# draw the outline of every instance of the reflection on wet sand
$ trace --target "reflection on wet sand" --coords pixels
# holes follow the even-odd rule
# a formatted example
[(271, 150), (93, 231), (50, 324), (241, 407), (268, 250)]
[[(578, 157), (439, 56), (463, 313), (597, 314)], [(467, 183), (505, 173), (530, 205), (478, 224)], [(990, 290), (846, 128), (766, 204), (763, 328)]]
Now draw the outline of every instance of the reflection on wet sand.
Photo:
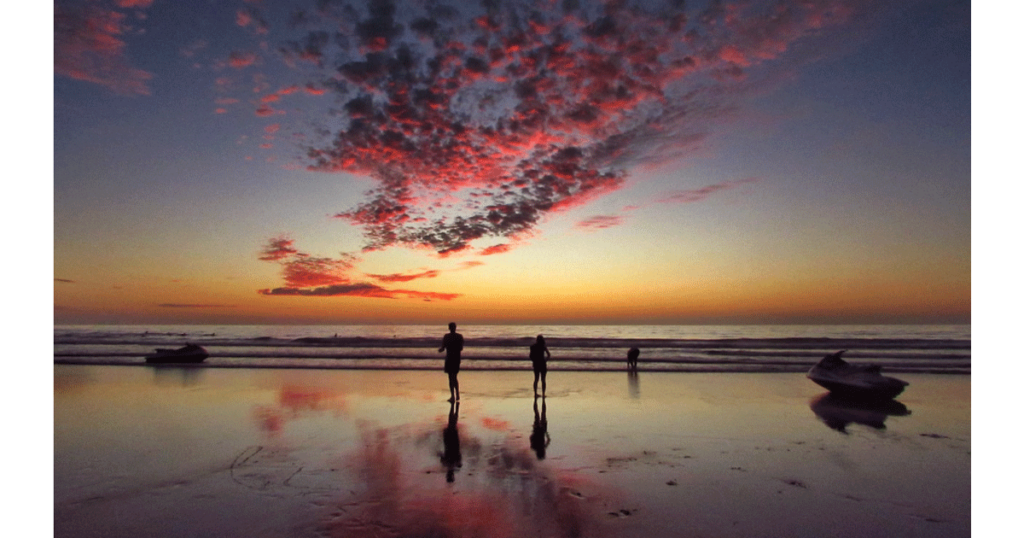
[(88, 369), (78, 368), (62, 368), (58, 367), (54, 369), (54, 393), (55, 397), (69, 394), (87, 389), (96, 382), (95, 377)]
[[(353, 469), (363, 487), (342, 497), (320, 528), (325, 535), (335, 537), (364, 535), (509, 537), (542, 535), (555, 537), (588, 536), (612, 536), (606, 505), (609, 494), (576, 473), (548, 468), (519, 437), (508, 436), (498, 442), (473, 435), (469, 426), (458, 427), (458, 406), (451, 405), (447, 425), (440, 433), (444, 451), (440, 453), (440, 462), (446, 474), (446, 485), (434, 479), (436, 475), (420, 457), (423, 444), (437, 447), (437, 430), (420, 437), (406, 435), (394, 428), (367, 428), (362, 431), (362, 448), (350, 456), (345, 468)], [(535, 418), (546, 439), (545, 413), (543, 407), (536, 409)], [(456, 470), (461, 477), (454, 481)], [(439, 452), (431, 451), (435, 459)]]
[(825, 393), (811, 400), (810, 405), (811, 410), (830, 428), (846, 434), (846, 428), (852, 423), (864, 425), (876, 429), (884, 429), (886, 419), (890, 416), (905, 416), (911, 413), (904, 404), (894, 400), (870, 400), (846, 398), (837, 396), (831, 393)]
[(184, 366), (168, 366), (160, 365), (152, 367), (154, 384), (159, 385), (179, 385), (185, 387), (190, 386), (194, 386), (201, 383), (205, 368)]
[(458, 419), (459, 404), (458, 401), (451, 403), (449, 412), (448, 423), (442, 433), (442, 437), (444, 449), (440, 456), (440, 461), (447, 468), (446, 477), (447, 482), (454, 482), (454, 477), (456, 470), (462, 466), (462, 457), (461, 453), (459, 435), (457, 423)]
[(640, 389), (638, 372), (634, 369), (632, 369), (627, 372), (628, 380), (629, 396), (634, 399), (638, 399), (640, 396)]
[(273, 405), (254, 405), (252, 412), (260, 430), (272, 437), (279, 436), (288, 422), (301, 418), (309, 414), (314, 414), (329, 410), (338, 414), (348, 415), (348, 405), (345, 393), (337, 393), (328, 389), (293, 385), (284, 385), (277, 390), (277, 402)]
[(541, 398), (541, 409), (538, 413), (538, 399), (534, 398), (533, 408), (534, 412), (534, 421), (530, 438), (530, 442), (531, 448), (535, 453), (538, 460), (543, 460), (546, 454), (546, 450), (550, 443), (550, 436), (548, 433), (548, 427), (546, 415), (547, 407), (546, 402), (546, 398)]
[[(892, 536), (970, 537), (970, 378), (914, 375), (913, 416), (890, 419), (908, 413), (900, 404), (879, 410), (831, 400), (799, 374), (746, 375), (645, 373), (643, 400), (623, 388), (621, 373), (567, 373), (560, 376), (549, 420), (545, 398), (535, 402), (520, 372), (466, 372), (475, 394), (453, 410), (433, 375), (410, 372), (338, 372), (225, 369), (204, 369), (199, 387), (155, 386), (150, 368), (56, 366), (54, 380), (54, 536), (159, 537), (194, 535), (245, 538), (256, 536), (644, 536), (763, 536), (831, 536), (842, 538), (879, 535), (879, 528)], [(540, 459), (531, 440), (543, 432), (544, 459)], [(454, 482), (447, 482), (446, 451), (454, 462)], [(884, 423), (897, 432), (878, 433), (870, 429)], [(852, 435), (820, 430), (822, 422)]]

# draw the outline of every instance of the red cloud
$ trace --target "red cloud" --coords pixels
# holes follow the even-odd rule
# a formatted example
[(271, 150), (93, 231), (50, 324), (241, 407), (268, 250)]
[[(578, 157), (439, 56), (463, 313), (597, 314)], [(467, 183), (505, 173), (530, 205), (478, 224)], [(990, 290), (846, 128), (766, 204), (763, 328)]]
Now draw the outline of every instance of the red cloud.
[(267, 261), (278, 261), (292, 256), (298, 254), (297, 250), (293, 248), (294, 240), (283, 236), (277, 238), (271, 239), (261, 252), (260, 260)]
[(266, 34), (269, 30), (269, 26), (266, 20), (264, 19), (260, 10), (254, 7), (245, 7), (236, 11), (236, 16), (235, 20), (237, 25), (244, 28), (252, 28), (256, 34)]
[[(286, 64), (309, 76), (299, 84), (276, 84), (317, 95), (329, 90), (338, 103), (315, 132), (304, 138), (304, 159), (311, 170), (366, 175), (376, 182), (361, 203), (335, 214), (364, 230), (364, 252), (397, 246), (431, 250), (442, 257), (472, 251), (485, 256), (509, 251), (548, 217), (586, 204), (623, 187), (629, 166), (680, 158), (700, 145), (716, 122), (734, 111), (760, 81), (772, 81), (788, 64), (774, 61), (813, 38), (850, 17), (854, 9), (869, 9), (872, 1), (822, 0), (743, 4), (714, 2), (690, 11), (678, 0), (578, 1), (557, 9), (539, 10), (533, 1), (505, 0), (485, 14), (459, 7), (429, 8), (420, 3), (374, 0), (367, 11), (329, 10), (298, 14), (293, 22), (301, 32), (266, 50), (277, 50)], [(331, 283), (306, 280), (262, 293), (269, 295), (355, 295), (387, 297), (408, 293), (347, 280)], [(667, 194), (659, 203), (692, 203), (752, 179)], [(621, 225), (624, 216), (603, 215), (577, 224), (582, 230)], [(284, 114), (267, 105), (285, 92), (265, 96), (256, 115)], [(370, 275), (384, 282), (427, 277), (427, 274)], [(811, 55), (791, 57), (786, 62), (806, 61)], [(346, 270), (327, 273), (339, 279)], [(339, 26), (348, 39), (337, 38)], [(306, 255), (289, 257), (291, 264)], [(490, 246), (474, 249), (476, 241)]]
[[(363, 282), (353, 282), (351, 275), (355, 264), (358, 260), (354, 256), (345, 254), (338, 258), (314, 257), (295, 249), (293, 240), (284, 236), (270, 239), (261, 252), (260, 260), (277, 262), (281, 265), (286, 286), (277, 288), (259, 290), (258, 293), (269, 296), (292, 296), (325, 297), (350, 296), (381, 298), (415, 298), (427, 301), (436, 300), (450, 301), (462, 294), (387, 289), (377, 285)], [(422, 278), (432, 278), (441, 272), (435, 270), (431, 270), (409, 275), (367, 275), (385, 282), (402, 282)]]
[(274, 108), (264, 105), (259, 106), (255, 112), (257, 116), (264, 117), (268, 117), (277, 114), (284, 114), (284, 111), (274, 109)]
[(345, 273), (352, 267), (350, 261), (312, 257), (300, 253), (293, 259), (283, 262), (285, 282), (292, 287), (303, 287), (348, 284), (350, 280)]
[(252, 15), (246, 10), (239, 10), (236, 15), (236, 21), (237, 25), (241, 27), (245, 27), (252, 23)]
[(125, 15), (120, 12), (104, 9), (94, 3), (73, 8), (60, 5), (54, 5), (54, 70), (57, 75), (99, 84), (119, 94), (151, 94), (147, 83), (153, 76), (149, 73), (131, 66), (124, 52), (125, 42), (119, 37), (127, 32), (128, 26), (124, 23)]
[(255, 64), (258, 58), (256, 54), (252, 52), (232, 51), (229, 55), (228, 64), (235, 68), (243, 68)]
[(503, 253), (507, 252), (512, 250), (512, 245), (507, 243), (500, 244), (491, 246), (485, 248), (480, 251), (480, 255), (491, 255)]

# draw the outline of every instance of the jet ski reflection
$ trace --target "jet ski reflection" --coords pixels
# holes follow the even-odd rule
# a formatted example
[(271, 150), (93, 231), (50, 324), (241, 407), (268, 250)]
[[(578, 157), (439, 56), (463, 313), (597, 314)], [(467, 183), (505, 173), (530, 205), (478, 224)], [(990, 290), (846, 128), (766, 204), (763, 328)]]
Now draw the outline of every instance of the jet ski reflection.
[(885, 400), (861, 399), (839, 396), (833, 393), (825, 393), (811, 400), (810, 409), (830, 428), (845, 434), (846, 429), (851, 423), (864, 425), (876, 429), (885, 429), (885, 422), (889, 416), (906, 416), (912, 412), (902, 403), (894, 400)]

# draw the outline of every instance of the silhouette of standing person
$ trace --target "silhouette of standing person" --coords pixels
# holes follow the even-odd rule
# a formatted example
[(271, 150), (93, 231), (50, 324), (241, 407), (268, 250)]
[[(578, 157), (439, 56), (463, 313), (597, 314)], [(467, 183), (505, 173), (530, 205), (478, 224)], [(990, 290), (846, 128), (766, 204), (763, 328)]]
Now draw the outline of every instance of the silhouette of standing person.
[(448, 325), (450, 332), (443, 337), (441, 346), (437, 352), (447, 351), (444, 367), (444, 370), (448, 375), (451, 398), (447, 401), (454, 402), (459, 400), (459, 386), (457, 376), (459, 372), (461, 360), (461, 352), (463, 348), (464, 342), (462, 335), (456, 332), (456, 323), (452, 322)]
[(547, 430), (546, 407), (546, 398), (541, 398), (542, 410), (538, 413), (537, 399), (535, 399), (533, 407), (535, 416), (532, 432), (530, 436), (530, 445), (537, 455), (538, 460), (544, 460), (546, 453), (546, 449), (550, 443), (550, 437)]
[(458, 416), (458, 404), (452, 403), (450, 408), (449, 415), (448, 424), (442, 432), (442, 438), (444, 447), (444, 451), (440, 456), (440, 461), (447, 468), (446, 479), (449, 483), (454, 482), (454, 476), (456, 469), (462, 466), (460, 443), (457, 424)]
[(538, 335), (535, 343), (530, 346), (530, 357), (532, 364), (534, 375), (533, 389), (536, 399), (537, 395), (537, 391), (538, 379), (542, 384), (542, 391), (546, 395), (546, 384), (547, 360), (551, 356), (544, 339), (542, 335)]

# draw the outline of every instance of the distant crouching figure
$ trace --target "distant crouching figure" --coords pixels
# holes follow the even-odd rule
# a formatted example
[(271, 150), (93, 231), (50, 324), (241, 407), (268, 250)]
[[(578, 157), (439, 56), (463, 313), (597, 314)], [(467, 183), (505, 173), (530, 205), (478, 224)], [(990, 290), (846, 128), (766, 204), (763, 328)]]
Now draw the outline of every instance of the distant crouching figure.
[(636, 347), (632, 347), (634, 348), (630, 348), (627, 354), (627, 369), (632, 370), (636, 370), (638, 365), (638, 359), (640, 354), (640, 350)]

